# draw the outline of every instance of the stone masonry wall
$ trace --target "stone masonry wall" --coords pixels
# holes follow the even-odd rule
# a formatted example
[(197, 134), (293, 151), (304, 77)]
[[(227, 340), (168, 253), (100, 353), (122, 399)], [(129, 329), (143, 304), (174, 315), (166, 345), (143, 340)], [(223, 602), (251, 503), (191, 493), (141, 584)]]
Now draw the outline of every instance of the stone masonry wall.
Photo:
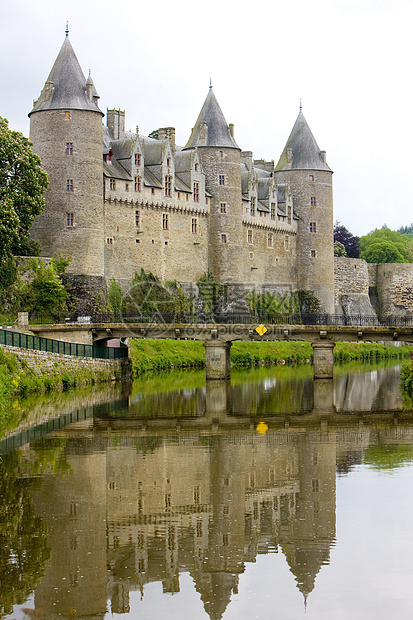
[(413, 264), (391, 264), (386, 263), (377, 265), (377, 292), (378, 296), (380, 313), (385, 316), (391, 315), (402, 316), (413, 316)]
[(16, 354), (27, 362), (28, 366), (35, 371), (38, 375), (59, 372), (63, 373), (67, 371), (72, 372), (80, 372), (85, 369), (91, 370), (97, 373), (105, 373), (107, 381), (116, 380), (119, 376), (118, 370), (123, 378), (130, 375), (130, 367), (128, 359), (113, 360), (98, 359), (65, 355), (47, 352), (8, 346), (9, 345), (0, 345), (3, 350)]
[(369, 294), (369, 290), (370, 282), (368, 264), (363, 259), (353, 259), (342, 257), (334, 257), (334, 278), (335, 300), (335, 314), (341, 314), (352, 315), (361, 314), (374, 316), (375, 313), (370, 301)]

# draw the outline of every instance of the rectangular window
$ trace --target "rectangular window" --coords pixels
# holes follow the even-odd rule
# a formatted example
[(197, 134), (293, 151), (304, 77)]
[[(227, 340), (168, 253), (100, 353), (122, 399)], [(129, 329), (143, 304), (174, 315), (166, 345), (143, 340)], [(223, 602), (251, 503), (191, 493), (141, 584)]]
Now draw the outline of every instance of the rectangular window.
[(136, 228), (140, 228), (140, 212), (141, 211), (137, 210), (135, 212), (135, 224)]
[(252, 244), (253, 242), (253, 235), (252, 230), (248, 230), (247, 235), (247, 240), (249, 244)]
[(225, 175), (219, 175), (219, 185), (223, 186), (224, 184), (225, 186)]
[(169, 218), (167, 213), (163, 213), (162, 220), (162, 226), (163, 230), (168, 230), (169, 226)]
[(196, 234), (197, 232), (197, 218), (192, 218), (191, 225), (191, 230), (193, 234)]
[(137, 153), (136, 153), (134, 157), (134, 160), (135, 166), (140, 166), (141, 162), (141, 155)]
[(268, 247), (273, 247), (273, 235), (272, 233), (268, 233), (267, 239), (267, 243)]
[(200, 488), (201, 487), (198, 486), (194, 487), (194, 503), (195, 505), (199, 505), (200, 503)]
[(66, 144), (66, 155), (73, 155), (73, 143), (69, 142), (67, 143)]
[(194, 182), (194, 188), (193, 192), (194, 202), (199, 202), (199, 182)]
[(134, 180), (134, 188), (135, 192), (140, 192), (141, 190), (141, 177), (135, 177)]
[(69, 111), (65, 111), (65, 119), (68, 120), (70, 119), (70, 113)]
[(284, 246), (285, 250), (288, 250), (289, 248), (289, 237), (287, 236), (285, 236), (284, 242)]
[(194, 168), (196, 173), (198, 170), (198, 163), (195, 163)]
[(250, 215), (253, 217), (255, 217), (256, 202), (256, 198), (255, 197), (251, 197), (250, 211)]
[(171, 493), (166, 493), (165, 496), (165, 510), (170, 510), (171, 508)]
[(172, 180), (171, 176), (166, 176), (165, 179), (165, 196), (171, 196)]
[(309, 174), (309, 180), (310, 182), (314, 182), (314, 176), (313, 174)]
[(170, 164), (170, 158), (167, 158), (167, 165), (169, 168)]
[(127, 191), (128, 193), (129, 189), (129, 183), (125, 183), (125, 191)]
[(116, 183), (115, 179), (110, 179), (110, 184), (109, 182), (110, 188), (110, 190), (115, 190), (116, 188)]
[(271, 203), (271, 220), (275, 220), (276, 218), (276, 205), (275, 203)]
[(74, 190), (74, 188), (73, 179), (67, 179), (67, 192), (73, 192)]
[(113, 243), (113, 238), (107, 238), (106, 241), (108, 245), (112, 245)]
[(312, 249), (311, 251), (310, 249), (310, 257), (312, 258), (316, 258), (316, 250)]
[(74, 225), (74, 214), (72, 213), (68, 213), (66, 214), (67, 218), (67, 226), (69, 227), (73, 227)]
[(227, 212), (226, 209), (226, 203), (220, 203), (220, 211), (221, 213), (225, 213)]
[(316, 233), (316, 222), (310, 222), (309, 225), (309, 229), (310, 233)]
[(221, 243), (225, 243), (223, 244), (227, 243), (227, 238), (226, 234), (221, 234)]
[(312, 206), (316, 206), (316, 197), (311, 197), (310, 200), (310, 205)]

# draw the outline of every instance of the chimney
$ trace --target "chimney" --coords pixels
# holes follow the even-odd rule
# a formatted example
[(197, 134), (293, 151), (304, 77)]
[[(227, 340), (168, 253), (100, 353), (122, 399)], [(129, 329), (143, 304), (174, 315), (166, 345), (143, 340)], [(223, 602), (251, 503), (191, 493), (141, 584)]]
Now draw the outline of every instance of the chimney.
[(287, 148), (287, 163), (291, 164), (293, 159), (292, 150), (291, 148)]
[(158, 139), (160, 140), (164, 140), (169, 139), (171, 146), (174, 151), (175, 147), (175, 128), (173, 127), (168, 127), (164, 128), (159, 128), (158, 133)]
[(232, 138), (234, 139), (234, 124), (230, 123), (229, 126), (229, 130)]
[(107, 126), (109, 129), (114, 140), (123, 139), (125, 135), (125, 111), (118, 110), (114, 109), (107, 109)]
[(320, 152), (320, 153), (323, 163), (326, 164), (326, 152), (327, 151), (323, 150), (321, 151)]

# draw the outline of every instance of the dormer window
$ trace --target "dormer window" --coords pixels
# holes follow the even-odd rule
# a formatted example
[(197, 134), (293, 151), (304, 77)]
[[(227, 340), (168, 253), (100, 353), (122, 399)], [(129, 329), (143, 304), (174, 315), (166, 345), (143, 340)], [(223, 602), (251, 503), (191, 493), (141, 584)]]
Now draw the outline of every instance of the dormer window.
[(196, 173), (198, 170), (198, 163), (195, 163), (194, 168)]
[(109, 149), (108, 153), (106, 154), (105, 159), (106, 163), (110, 164), (112, 163), (112, 159), (113, 153), (112, 149)]
[(170, 158), (167, 158), (167, 165), (169, 168), (170, 164)]
[(141, 164), (141, 155), (138, 153), (137, 152), (134, 156), (134, 160), (135, 166), (138, 166), (138, 168)]

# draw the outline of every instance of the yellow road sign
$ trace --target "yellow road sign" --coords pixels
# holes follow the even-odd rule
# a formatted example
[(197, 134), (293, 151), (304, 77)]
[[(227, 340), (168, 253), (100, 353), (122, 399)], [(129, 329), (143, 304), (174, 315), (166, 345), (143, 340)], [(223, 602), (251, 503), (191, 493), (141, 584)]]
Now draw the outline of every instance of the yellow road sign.
[(261, 324), (254, 330), (261, 336), (262, 336), (268, 331), (266, 327), (262, 324)]

